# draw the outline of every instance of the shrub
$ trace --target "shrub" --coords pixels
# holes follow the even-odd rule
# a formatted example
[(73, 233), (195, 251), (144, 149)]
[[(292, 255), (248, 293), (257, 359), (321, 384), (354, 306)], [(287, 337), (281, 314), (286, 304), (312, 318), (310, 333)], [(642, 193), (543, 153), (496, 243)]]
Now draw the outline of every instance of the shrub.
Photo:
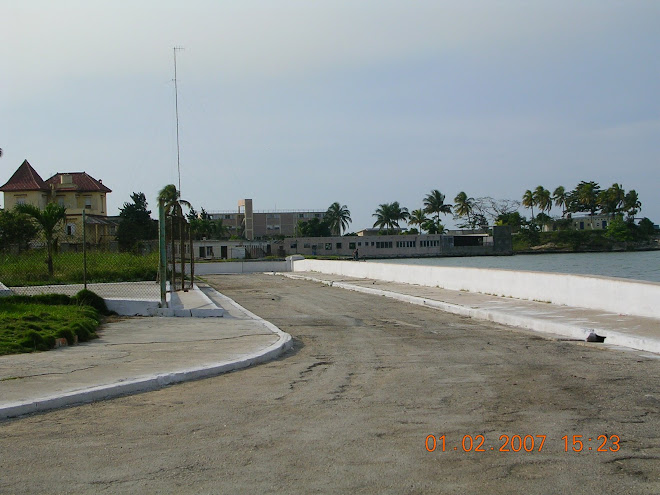
[(83, 289), (76, 294), (72, 299), (73, 302), (81, 305), (85, 305), (93, 307), (97, 311), (101, 314), (108, 315), (109, 311), (105, 302), (103, 298), (91, 291), (86, 289)]

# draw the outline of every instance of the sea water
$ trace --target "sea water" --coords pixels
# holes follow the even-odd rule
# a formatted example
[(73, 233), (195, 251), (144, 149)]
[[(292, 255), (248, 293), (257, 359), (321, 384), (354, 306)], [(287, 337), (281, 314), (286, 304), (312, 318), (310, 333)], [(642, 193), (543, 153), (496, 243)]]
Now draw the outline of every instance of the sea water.
[(660, 282), (660, 250), (655, 251), (629, 252), (583, 253), (525, 254), (509, 256), (442, 257), (438, 258), (414, 258), (369, 260), (373, 262), (441, 266), (467, 267), (550, 272), (604, 276), (632, 279), (656, 282)]

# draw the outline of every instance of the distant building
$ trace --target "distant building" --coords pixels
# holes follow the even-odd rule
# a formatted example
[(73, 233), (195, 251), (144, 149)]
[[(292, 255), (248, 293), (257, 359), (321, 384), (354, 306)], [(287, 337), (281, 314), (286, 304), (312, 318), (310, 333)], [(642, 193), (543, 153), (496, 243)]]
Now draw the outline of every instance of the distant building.
[(504, 226), (495, 226), (492, 230), (492, 235), (487, 233), (463, 235), (457, 232), (453, 235), (422, 234), (418, 235), (383, 235), (316, 237), (289, 237), (283, 240), (257, 242), (217, 240), (194, 241), (195, 258), (208, 260), (234, 258), (258, 258), (271, 255), (282, 257), (297, 254), (311, 256), (354, 257), (356, 249), (359, 258), (402, 258), (456, 256), (509, 255), (513, 254), (512, 247), (511, 228)]
[(60, 236), (60, 242), (79, 243), (82, 238), (82, 212), (85, 211), (86, 219), (86, 241), (92, 244), (101, 244), (113, 240), (118, 222), (107, 216), (107, 194), (113, 192), (99, 180), (95, 179), (84, 172), (76, 172), (58, 173), (44, 181), (26, 159), (7, 182), (0, 189), (4, 195), (4, 205), (7, 210), (18, 204), (32, 204), (43, 210), (48, 203), (55, 203), (66, 208), (66, 223), (64, 231)]
[[(596, 214), (592, 216), (591, 215), (571, 216), (569, 215), (567, 219), (572, 230), (605, 230), (612, 220), (612, 216), (609, 214)], [(543, 230), (545, 232), (558, 230), (558, 221), (553, 221), (543, 226)]]
[(209, 212), (211, 219), (216, 220), (222, 220), (224, 226), (228, 227), (230, 234), (244, 237), (248, 240), (256, 240), (273, 238), (277, 236), (296, 236), (298, 221), (307, 221), (314, 218), (323, 219), (325, 211), (315, 210), (264, 211), (253, 211), (252, 199), (243, 199), (238, 202), (237, 211)]

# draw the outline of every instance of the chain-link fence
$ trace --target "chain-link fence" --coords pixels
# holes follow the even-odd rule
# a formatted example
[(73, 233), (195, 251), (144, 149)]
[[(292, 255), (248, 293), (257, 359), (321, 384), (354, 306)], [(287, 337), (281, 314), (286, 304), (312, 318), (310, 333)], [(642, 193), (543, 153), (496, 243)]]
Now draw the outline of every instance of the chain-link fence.
[(114, 236), (106, 234), (109, 229), (100, 230), (95, 220), (86, 218), (84, 223), (69, 220), (54, 230), (50, 240), (42, 234), (30, 243), (8, 245), (0, 254), (0, 282), (15, 293), (28, 295), (53, 292), (73, 294), (86, 287), (104, 297), (140, 299), (159, 299), (158, 274), (159, 259), (158, 240), (141, 242), (134, 252), (119, 252)]
[(120, 252), (111, 225), (103, 223), (99, 218), (82, 216), (77, 223), (69, 217), (48, 238), (44, 235), (32, 241), (19, 244), (4, 245), (0, 251), (0, 282), (17, 294), (62, 293), (72, 295), (86, 287), (105, 298), (116, 298), (164, 300), (164, 291), (190, 290), (194, 285), (194, 262), (193, 239), (190, 225), (182, 215), (165, 215), (162, 209), (159, 239), (138, 241), (129, 252)]

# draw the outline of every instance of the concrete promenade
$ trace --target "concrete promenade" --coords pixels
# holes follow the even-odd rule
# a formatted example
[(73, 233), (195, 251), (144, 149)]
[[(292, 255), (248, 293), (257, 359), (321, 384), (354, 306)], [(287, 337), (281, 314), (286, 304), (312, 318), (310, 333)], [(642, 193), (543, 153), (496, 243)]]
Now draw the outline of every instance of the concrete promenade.
[(168, 317), (156, 317), (118, 318), (104, 325), (99, 332), (100, 338), (84, 344), (38, 353), (0, 356), (0, 419), (128, 394), (153, 390), (167, 385), (216, 375), (273, 359), (291, 346), (291, 338), (276, 327), (253, 314), (208, 286), (202, 286), (201, 291), (182, 292), (175, 299), (172, 310), (179, 316), (190, 315), (195, 312), (208, 315), (222, 315), (222, 318)]
[(456, 314), (554, 335), (569, 339), (584, 340), (592, 332), (605, 337), (605, 343), (593, 345), (618, 346), (660, 354), (660, 319), (612, 313), (600, 310), (588, 309), (496, 296), (464, 291), (459, 291), (372, 279), (356, 278), (316, 272), (279, 273), (285, 277), (310, 280), (350, 290), (379, 295)]

